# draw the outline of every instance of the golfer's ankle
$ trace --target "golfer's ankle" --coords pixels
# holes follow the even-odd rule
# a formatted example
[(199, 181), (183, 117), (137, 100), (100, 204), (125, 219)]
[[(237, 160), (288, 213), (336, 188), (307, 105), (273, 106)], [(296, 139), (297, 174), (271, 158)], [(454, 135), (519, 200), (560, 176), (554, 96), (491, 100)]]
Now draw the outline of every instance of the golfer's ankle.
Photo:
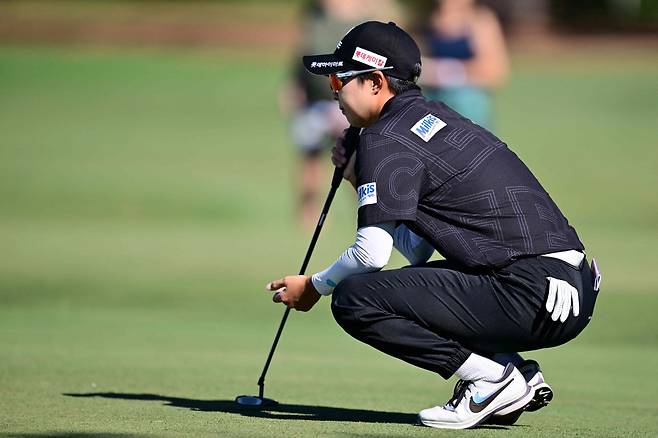
[(505, 367), (494, 361), (474, 353), (471, 353), (467, 359), (457, 370), (455, 374), (459, 379), (471, 381), (485, 379), (483, 380), (494, 381), (500, 378), (504, 371)]

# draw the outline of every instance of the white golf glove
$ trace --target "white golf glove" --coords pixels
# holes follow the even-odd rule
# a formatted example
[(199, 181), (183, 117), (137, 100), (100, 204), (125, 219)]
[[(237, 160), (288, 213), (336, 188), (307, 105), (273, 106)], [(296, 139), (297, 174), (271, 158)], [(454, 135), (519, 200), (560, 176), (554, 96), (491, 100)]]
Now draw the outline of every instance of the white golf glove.
[(547, 277), (549, 284), (548, 295), (546, 303), (546, 309), (551, 315), (551, 320), (556, 321), (565, 322), (571, 311), (576, 318), (579, 314), (579, 299), (577, 289), (572, 286), (567, 282), (563, 280)]

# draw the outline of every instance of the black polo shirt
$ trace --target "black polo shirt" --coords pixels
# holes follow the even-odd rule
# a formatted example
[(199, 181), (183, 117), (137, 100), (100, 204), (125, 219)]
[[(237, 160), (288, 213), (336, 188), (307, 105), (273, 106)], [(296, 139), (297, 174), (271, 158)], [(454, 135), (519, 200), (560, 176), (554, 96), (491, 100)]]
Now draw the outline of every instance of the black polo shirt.
[(427, 101), (419, 91), (409, 91), (390, 99), (385, 105), (377, 122), (362, 132), (356, 161), (359, 227), (390, 221), (403, 222), (433, 245), (445, 258), (472, 267), (497, 267), (506, 265), (518, 257), (584, 248), (575, 231), (531, 172), (506, 144), (491, 133), (460, 115), (441, 102)]

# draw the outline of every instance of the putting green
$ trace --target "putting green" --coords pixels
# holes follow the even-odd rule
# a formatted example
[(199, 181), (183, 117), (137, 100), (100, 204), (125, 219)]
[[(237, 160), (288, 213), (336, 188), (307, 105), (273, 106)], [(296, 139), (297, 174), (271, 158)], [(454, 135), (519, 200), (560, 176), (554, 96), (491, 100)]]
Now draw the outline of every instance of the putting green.
[[(285, 76), (285, 65), (272, 57), (240, 55), (224, 51), (47, 49), (2, 47), (0, 57), (0, 436), (423, 436), (446, 433), (413, 426), (416, 411), (447, 399), (453, 384), (385, 356), (351, 339), (332, 321), (326, 298), (309, 314), (292, 313), (268, 376), (265, 393), (282, 404), (268, 411), (241, 409), (231, 401), (236, 395), (257, 393), (256, 382), (284, 309), (272, 304), (263, 288), (268, 280), (297, 271), (310, 236), (294, 227), (291, 189), (295, 164), (287, 139), (285, 123), (277, 111), (276, 96)], [(621, 56), (566, 62), (534, 58), (515, 58), (514, 75), (498, 99), (500, 133), (537, 174), (603, 267), (605, 283), (592, 324), (581, 337), (564, 347), (530, 354), (540, 361), (557, 396), (547, 410), (525, 415), (504, 433), (513, 436), (657, 436), (656, 371), (658, 364), (658, 326), (653, 312), (658, 307), (656, 177), (655, 119), (658, 112), (658, 64), (653, 56)], [(354, 231), (353, 193), (341, 188), (308, 272), (325, 267), (351, 242)], [(498, 428), (449, 433), (473, 437), (500, 435)]]

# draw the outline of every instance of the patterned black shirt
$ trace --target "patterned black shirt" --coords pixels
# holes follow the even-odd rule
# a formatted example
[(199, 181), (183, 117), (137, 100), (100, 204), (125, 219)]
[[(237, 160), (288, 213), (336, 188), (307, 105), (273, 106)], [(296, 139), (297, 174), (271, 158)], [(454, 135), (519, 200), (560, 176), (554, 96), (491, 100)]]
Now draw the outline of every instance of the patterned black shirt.
[(357, 153), (356, 168), (359, 203), (358, 227), (390, 221), (402, 222), (433, 245), (447, 259), (471, 267), (500, 267), (508, 264), (518, 257), (584, 248), (575, 231), (550, 197), (524, 163), (496, 136), (455, 112), (441, 102), (426, 101), (419, 91), (409, 91), (393, 98), (386, 103), (377, 122), (362, 132)]

